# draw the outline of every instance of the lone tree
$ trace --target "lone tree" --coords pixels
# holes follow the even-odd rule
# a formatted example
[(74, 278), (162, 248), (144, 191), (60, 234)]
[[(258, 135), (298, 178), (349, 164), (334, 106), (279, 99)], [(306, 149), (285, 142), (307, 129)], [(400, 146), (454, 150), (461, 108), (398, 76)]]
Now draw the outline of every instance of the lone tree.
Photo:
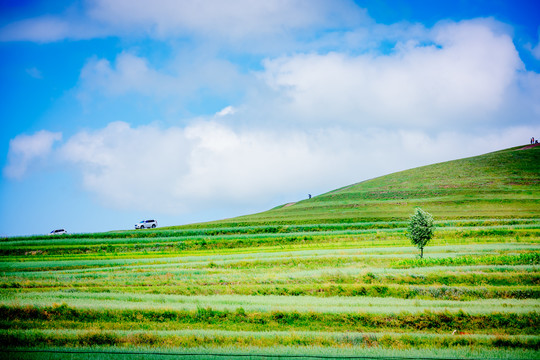
[(424, 211), (420, 208), (416, 208), (414, 214), (410, 218), (407, 235), (410, 239), (412, 243), (420, 249), (420, 258), (423, 258), (423, 250), (424, 246), (426, 246), (433, 236), (434, 232), (433, 223), (433, 219), (432, 215)]

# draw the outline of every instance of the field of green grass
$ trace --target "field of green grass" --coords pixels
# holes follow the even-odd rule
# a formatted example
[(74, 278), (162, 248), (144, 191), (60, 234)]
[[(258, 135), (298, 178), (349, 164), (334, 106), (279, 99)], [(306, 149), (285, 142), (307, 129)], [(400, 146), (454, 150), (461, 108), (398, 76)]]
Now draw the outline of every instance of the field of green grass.
[[(297, 358), (360, 357), (538, 359), (540, 354), (540, 147), (525, 150), (511, 149), (489, 154), (405, 171), (349, 186), (306, 200), (258, 214), (212, 222), (151, 230), (51, 236), (0, 238), (0, 358), (25, 359), (193, 358), (264, 358), (293, 356)], [(425, 259), (418, 259), (418, 249), (412, 246), (406, 236), (407, 219), (417, 205), (435, 216), (436, 236), (424, 250)]]

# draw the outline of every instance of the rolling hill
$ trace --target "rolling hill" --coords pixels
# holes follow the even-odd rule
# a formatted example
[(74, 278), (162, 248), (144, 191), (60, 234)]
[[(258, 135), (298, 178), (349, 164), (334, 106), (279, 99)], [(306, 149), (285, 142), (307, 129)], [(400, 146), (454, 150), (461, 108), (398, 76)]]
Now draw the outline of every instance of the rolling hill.
[[(540, 347), (540, 198), (539, 147), (524, 149), (520, 147), (399, 172), (334, 190), (311, 199), (251, 215), (207, 223), (164, 228), (85, 234), (47, 235), (0, 239), (0, 344), (5, 358), (71, 359), (84, 353), (86, 359), (103, 359), (116, 352), (124, 359), (163, 358), (162, 354), (210, 358), (217, 353), (220, 359), (243, 359), (247, 356), (293, 358), (333, 357), (455, 359), (539, 359)], [(417, 205), (435, 215), (436, 233), (421, 259), (406, 235), (406, 220)]]
[(395, 221), (406, 220), (414, 207), (419, 206), (430, 212), (438, 219), (482, 219), (535, 218), (540, 217), (540, 146), (528, 147), (520, 146), (478, 156), (435, 164), (398, 172), (344, 187), (297, 203), (282, 205), (265, 212), (202, 224), (197, 227), (212, 226), (239, 226), (281, 224), (346, 223), (369, 221)]

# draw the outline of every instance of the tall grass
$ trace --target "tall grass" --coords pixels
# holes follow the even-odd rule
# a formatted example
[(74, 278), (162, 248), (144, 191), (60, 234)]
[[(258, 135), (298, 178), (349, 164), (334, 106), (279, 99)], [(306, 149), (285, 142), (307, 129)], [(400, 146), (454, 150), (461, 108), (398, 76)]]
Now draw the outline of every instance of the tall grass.
[(9, 307), (23, 307), (30, 306), (41, 307), (53, 304), (65, 304), (70, 307), (81, 309), (110, 309), (114, 310), (123, 309), (135, 310), (139, 309), (174, 310), (195, 310), (200, 307), (220, 310), (236, 311), (239, 307), (251, 312), (294, 311), (303, 313), (307, 312), (330, 313), (352, 313), (361, 312), (381, 314), (393, 314), (398, 310), (413, 313), (427, 311), (444, 311), (455, 312), (464, 311), (469, 314), (482, 314), (495, 312), (524, 313), (540, 311), (540, 303), (535, 299), (503, 299), (499, 298), (489, 299), (482, 298), (468, 301), (456, 300), (436, 300), (427, 298), (418, 298), (408, 299), (388, 297), (371, 297), (367, 296), (357, 297), (335, 296), (337, 297), (265, 295), (240, 295), (236, 294), (218, 295), (173, 295), (138, 293), (91, 292), (73, 291), (56, 291), (54, 292), (37, 292), (21, 293), (11, 297), (2, 297), (0, 304)]
[(454, 265), (476, 265), (480, 264), (497, 265), (540, 265), (540, 252), (532, 252), (516, 255), (495, 255), (473, 256), (450, 257), (440, 258), (410, 259), (405, 259), (397, 262), (392, 266), (399, 267), (437, 266)]
[(274, 346), (270, 348), (259, 348), (243, 344), (235, 344), (230, 346), (200, 346), (189, 348), (146, 346), (135, 346), (127, 348), (125, 346), (57, 347), (48, 346), (30, 350), (23, 348), (6, 350), (0, 354), (0, 359), (43, 359), (50, 360), (79, 359), (86, 360), (121, 359), (125, 360), (140, 359), (160, 360), (173, 358), (190, 359), (239, 360), (250, 359), (303, 359), (332, 358), (336, 359), (345, 358), (373, 359), (390, 358), (397, 359), (401, 358), (432, 359), (515, 359), (535, 359), (537, 354), (536, 350), (526, 349), (471, 347), (439, 348), (431, 347), (398, 349), (400, 348), (391, 348), (356, 346), (333, 348), (312, 346)]
[(0, 331), (0, 346), (7, 347), (24, 347), (30, 344), (36, 345), (59, 346), (146, 346), (193, 348), (204, 346), (231, 346), (244, 344), (261, 348), (296, 346), (308, 346), (334, 348), (362, 347), (395, 348), (399, 349), (433, 347), (445, 349), (452, 348), (461, 348), (465, 346), (507, 349), (525, 349), (540, 350), (540, 337), (534, 336), (484, 336), (420, 335), (397, 334), (357, 333), (351, 332), (338, 334), (319, 332), (304, 333), (300, 332), (224, 332), (206, 331), (162, 332), (148, 331), (144, 332), (138, 331), (123, 332), (115, 331), (46, 331), (32, 330), (30, 331)]
[(487, 314), (469, 314), (462, 311), (454, 312), (442, 311), (438, 312), (426, 311), (419, 313), (400, 312), (391, 315), (361, 312), (355, 313), (329, 313), (286, 311), (258, 312), (247, 312), (240, 307), (234, 311), (213, 309), (209, 307), (190, 311), (186, 310), (138, 309), (83, 309), (62, 305), (35, 307), (0, 306), (0, 315), (2, 327), (7, 328), (50, 326), (55, 327), (59, 324), (68, 324), (77, 328), (90, 324), (98, 324), (102, 328), (107, 327), (115, 329), (131, 329), (135, 323), (148, 329), (181, 329), (185, 326), (212, 329), (271, 331), (297, 330), (318, 331), (325, 328), (340, 332), (347, 331), (358, 331), (400, 329), (400, 331), (452, 331), (457, 329), (464, 332), (479, 331), (494, 331), (507, 334), (526, 334), (535, 335), (540, 324), (540, 316), (539, 312), (519, 313), (496, 312)]

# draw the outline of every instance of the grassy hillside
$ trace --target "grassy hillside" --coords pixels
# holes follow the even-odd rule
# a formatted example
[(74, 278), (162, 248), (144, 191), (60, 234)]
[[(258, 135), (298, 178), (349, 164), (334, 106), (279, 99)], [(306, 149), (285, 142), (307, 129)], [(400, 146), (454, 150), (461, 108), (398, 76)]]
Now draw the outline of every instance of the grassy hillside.
[[(341, 358), (346, 356), (422, 358), (539, 359), (540, 349), (540, 220), (539, 163), (540, 147), (524, 150), (510, 149), (485, 155), (408, 170), (345, 187), (290, 206), (283, 206), (263, 213), (208, 223), (165, 228), (86, 234), (0, 238), (0, 358), (69, 359), (82, 356), (86, 359), (120, 358), (124, 359), (161, 358), (159, 353), (194, 354), (183, 358), (212, 358), (209, 354), (220, 354), (219, 359), (244, 359), (248, 354), (296, 358), (323, 356)], [(407, 218), (417, 204), (436, 215), (436, 233), (422, 260), (405, 235)]]
[(329, 223), (349, 223), (353, 222), (406, 220), (414, 207), (419, 206), (431, 213), (438, 219), (536, 218), (540, 216), (540, 147), (527, 148), (517, 147), (479, 156), (436, 164), (399, 172), (344, 187), (310, 199), (301, 201), (291, 205), (284, 205), (262, 213), (209, 223), (213, 226), (220, 225), (290, 224)]

